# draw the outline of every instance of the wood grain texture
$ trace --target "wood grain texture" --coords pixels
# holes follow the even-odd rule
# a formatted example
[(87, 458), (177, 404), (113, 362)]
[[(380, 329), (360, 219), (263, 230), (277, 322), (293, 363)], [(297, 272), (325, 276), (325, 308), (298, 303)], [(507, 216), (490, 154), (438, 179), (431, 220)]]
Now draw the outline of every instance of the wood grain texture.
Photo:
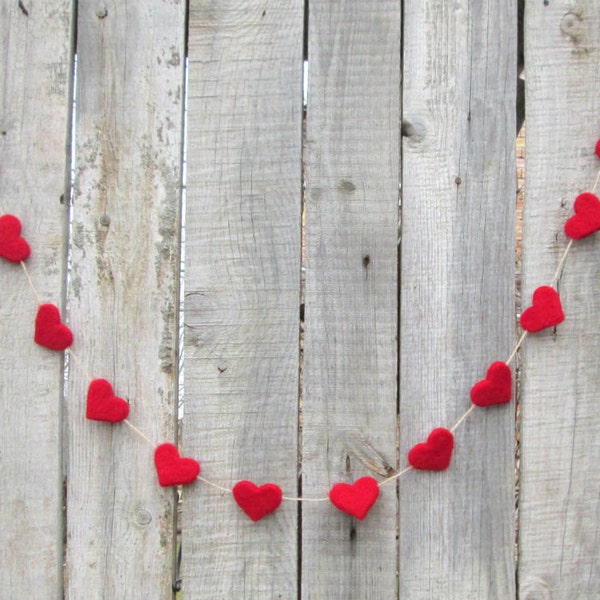
[[(302, 446), (302, 494), (308, 497), (325, 497), (335, 482), (350, 482), (367, 475), (380, 478), (396, 466), (397, 255), (399, 162), (400, 2), (387, 0), (369, 4), (339, 1), (310, 3), (309, 30), (309, 62), (306, 157), (306, 322)], [(397, 522), (396, 487), (394, 483), (381, 490), (380, 498), (364, 522), (359, 522), (325, 502), (302, 506), (302, 597), (308, 599), (392, 598), (396, 590)]]
[(155, 475), (152, 446), (123, 424), (112, 425), (85, 420), (85, 400), (91, 376), (111, 380), (116, 394), (130, 401), (130, 420), (156, 444), (175, 440), (177, 401), (177, 311), (179, 259), (179, 218), (184, 79), (184, 5), (177, 0), (138, 3), (80, 3), (78, 13), (78, 76), (76, 126), (76, 176), (72, 210), (72, 267), (68, 303), (75, 339), (73, 348), (87, 372), (71, 361), (67, 398), (68, 476), (66, 598), (171, 598), (174, 527), (174, 490), (160, 488)]
[[(280, 485), (286, 495), (297, 496), (297, 453), (300, 268), (302, 76), (303, 2), (289, 0), (237, 2), (231, 1), (190, 3), (188, 183), (186, 233), (185, 344), (185, 429), (183, 437), (184, 452), (201, 456), (204, 476), (230, 489), (241, 478), (260, 484), (270, 481)], [(285, 502), (276, 513), (255, 524), (238, 508), (231, 495), (200, 484), (184, 492), (184, 591), (192, 598), (296, 598), (297, 583), (297, 503)]]
[[(600, 384), (598, 357), (600, 350), (599, 241), (596, 236), (575, 243), (557, 285), (567, 318), (557, 329), (530, 336), (523, 351), (522, 434), (519, 565), (520, 599), (525, 600), (544, 599), (600, 598), (600, 518), (600, 463), (598, 391)], [(550, 282), (567, 242), (563, 230), (565, 221), (572, 215), (573, 200), (579, 193), (591, 190), (600, 163), (592, 152), (600, 131), (600, 4), (589, 0), (577, 2), (526, 3), (527, 119), (526, 191), (523, 243), (523, 302), (529, 305), (534, 288)]]
[[(0, 403), (2, 414), (0, 429), (0, 528), (3, 542), (0, 551), (0, 598), (20, 596), (35, 599), (61, 597), (62, 583), (63, 492), (62, 488), (61, 411), (62, 355), (33, 344), (33, 327), (37, 304), (20, 266), (0, 260), (0, 333), (3, 343), (0, 352)], [(61, 199), (64, 193), (68, 161), (65, 144), (68, 137), (71, 49), (71, 1), (52, 0), (30, 6), (26, 16), (15, 2), (1, 2), (0, 7), (0, 209), (22, 220), (24, 235), (33, 250), (27, 265), (34, 284), (45, 301), (61, 305), (64, 292), (67, 210)]]
[[(405, 1), (403, 116), (400, 347), (400, 391), (401, 461), (413, 445), (426, 439), (433, 427), (451, 427), (470, 406), (469, 393), (472, 384), (483, 378), (490, 363), (507, 358), (514, 343), (514, 215), (516, 184), (514, 148), (516, 63), (516, 2), (486, 3), (466, 0), (451, 5)], [(475, 411), (457, 431), (451, 467), (442, 473), (410, 472), (400, 483), (400, 597), (412, 600), (479, 598), (504, 600), (515, 595), (513, 506), (514, 500), (514, 412), (510, 406)]]

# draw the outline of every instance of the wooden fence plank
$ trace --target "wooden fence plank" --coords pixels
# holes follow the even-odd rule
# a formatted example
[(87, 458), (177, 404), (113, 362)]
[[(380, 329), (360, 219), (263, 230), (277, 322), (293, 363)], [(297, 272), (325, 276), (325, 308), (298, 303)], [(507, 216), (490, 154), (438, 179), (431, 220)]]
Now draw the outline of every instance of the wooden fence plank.
[(67, 598), (171, 598), (174, 527), (174, 491), (159, 488), (153, 464), (153, 447), (122, 423), (114, 425), (85, 420), (85, 400), (90, 377), (107, 378), (117, 394), (130, 402), (130, 420), (155, 444), (175, 441), (177, 401), (177, 310), (179, 259), (179, 216), (183, 110), (185, 5), (178, 0), (138, 2), (79, 3), (76, 135), (76, 177), (72, 211), (72, 263), (69, 308), (78, 361), (71, 361), (67, 400), (68, 458)]
[[(20, 267), (0, 259), (0, 337), (4, 341), (0, 355), (0, 403), (2, 410), (0, 445), (0, 528), (3, 542), (0, 552), (0, 598), (61, 598), (62, 582), (63, 495), (61, 459), (61, 413), (62, 355), (35, 345), (33, 341), (33, 327), (37, 304)], [(71, 25), (72, 8), (70, 0), (51, 0), (43, 3), (24, 3), (25, 11), (15, 2), (2, 2), (0, 11), (0, 209), (18, 217), (23, 223), (23, 233), (33, 250), (27, 265), (33, 282), (44, 301), (61, 305), (64, 291), (66, 205), (62, 202), (68, 165), (66, 149), (70, 105)]]
[[(600, 335), (600, 298), (598, 288), (600, 241), (597, 237), (575, 242), (557, 284), (567, 319), (556, 329), (529, 336), (523, 351), (522, 434), (519, 577), (521, 599), (548, 598), (559, 600), (600, 597), (600, 538), (598, 534), (600, 507), (600, 446), (598, 436), (600, 413), (598, 406)], [(578, 194), (591, 190), (600, 163), (592, 152), (600, 131), (600, 5), (593, 0), (577, 2), (526, 3), (527, 154), (523, 246), (523, 301), (530, 304), (533, 289), (550, 282), (567, 243), (563, 228)]]
[[(302, 477), (302, 493), (308, 497), (324, 497), (335, 482), (350, 482), (363, 476), (383, 477), (396, 466), (397, 265), (401, 3), (396, 0), (368, 3), (311, 1), (309, 20), (309, 62), (306, 157), (306, 270)], [(397, 584), (396, 484), (386, 486), (364, 523), (337, 510), (328, 502), (302, 505), (302, 598), (392, 598)]]
[[(296, 0), (239, 3), (232, 0), (218, 3), (194, 2), (190, 3), (188, 181), (186, 233), (185, 348), (185, 428), (183, 438), (185, 453), (201, 456), (204, 476), (228, 488), (241, 479), (279, 484), (287, 495), (297, 496), (297, 455), (301, 178), (302, 64), (303, 2)], [(185, 491), (183, 525), (184, 591), (191, 598), (295, 598), (297, 585), (297, 503), (286, 501), (278, 511), (256, 525), (237, 507), (230, 494), (200, 484)]]
[[(470, 386), (484, 377), (490, 363), (507, 359), (514, 341), (514, 216), (516, 184), (514, 149), (516, 66), (516, 2), (488, 3), (466, 0), (450, 5), (405, 1), (403, 105), (404, 128), (402, 197), (400, 387), (401, 459), (435, 427), (452, 427), (470, 406)], [(442, 473), (410, 472), (400, 484), (400, 597), (412, 600), (483, 598), (510, 599), (515, 595), (513, 506), (514, 502), (513, 409), (505, 406), (478, 410), (455, 432), (455, 448), (450, 469)]]

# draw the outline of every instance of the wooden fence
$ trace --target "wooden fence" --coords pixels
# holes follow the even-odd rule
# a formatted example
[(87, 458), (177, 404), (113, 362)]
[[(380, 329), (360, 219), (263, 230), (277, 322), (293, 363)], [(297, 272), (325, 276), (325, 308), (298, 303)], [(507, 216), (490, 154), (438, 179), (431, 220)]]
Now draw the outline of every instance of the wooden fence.
[[(32, 253), (25, 266), (0, 262), (0, 376), (1, 598), (171, 599), (173, 581), (181, 578), (184, 598), (580, 600), (600, 598), (600, 369), (600, 241), (591, 237), (575, 243), (556, 281), (567, 317), (563, 324), (529, 336), (510, 366), (518, 377), (518, 403), (473, 410), (457, 429), (451, 467), (441, 472), (410, 471), (381, 488), (378, 501), (362, 522), (323, 502), (285, 500), (277, 511), (255, 524), (226, 492), (240, 479), (278, 483), (286, 497), (326, 498), (331, 485), (369, 476), (382, 480), (407, 466), (407, 452), (435, 427), (452, 427), (470, 407), (469, 390), (493, 361), (506, 359), (519, 338), (515, 304), (515, 119), (517, 2), (390, 0), (184, 0), (0, 0), (0, 207), (20, 218)], [(578, 194), (592, 188), (599, 162), (593, 151), (600, 129), (600, 3), (595, 0), (527, 0), (525, 20), (527, 146), (522, 275), (523, 305), (539, 285), (549, 285), (568, 241), (562, 229)], [(205, 479), (183, 488), (179, 522), (176, 492), (157, 485), (152, 446), (178, 440), (179, 363), (184, 358), (184, 418), (179, 442), (182, 455), (200, 460)], [(126, 424), (86, 421), (86, 396), (91, 377), (105, 377), (131, 406)], [(37, 302), (56, 303), (75, 336), (65, 356), (32, 343)], [(185, 276), (180, 286), (181, 247), (185, 256)], [(185, 343), (178, 344), (182, 307)]]

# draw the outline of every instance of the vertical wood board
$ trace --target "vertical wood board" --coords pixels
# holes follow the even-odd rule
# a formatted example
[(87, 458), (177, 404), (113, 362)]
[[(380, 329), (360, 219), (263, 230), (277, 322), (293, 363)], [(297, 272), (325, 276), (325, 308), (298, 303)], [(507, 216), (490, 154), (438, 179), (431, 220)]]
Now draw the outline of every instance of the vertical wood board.
[[(188, 183), (186, 229), (185, 346), (185, 428), (182, 441), (186, 453), (199, 455), (205, 477), (227, 489), (243, 478), (260, 485), (269, 481), (278, 484), (288, 496), (297, 496), (297, 455), (300, 259), (303, 2), (278, 0), (271, 2), (194, 2), (190, 4), (188, 138)], [(192, 598), (216, 598), (297, 597), (297, 503), (285, 501), (276, 513), (254, 524), (235, 503), (231, 495), (202, 483), (185, 490), (183, 528), (184, 592)]]
[[(0, 259), (0, 336), (4, 342), (1, 352), (0, 404), (2, 408), (0, 443), (0, 487), (2, 498), (0, 521), (3, 543), (0, 552), (0, 598), (13, 598), (17, 595), (33, 599), (60, 597), (62, 588), (63, 490), (62, 486), (61, 413), (62, 355), (34, 344), (34, 325), (37, 303), (20, 266)], [(61, 305), (64, 291), (66, 205), (62, 201), (66, 194), (65, 181), (69, 159), (66, 147), (70, 107), (71, 24), (72, 8), (70, 0), (51, 0), (31, 5), (25, 13), (16, 2), (3, 2), (0, 6), (0, 211), (18, 216), (23, 226), (22, 233), (32, 248), (32, 255), (26, 264), (33, 283), (43, 301)]]
[[(75, 185), (71, 225), (72, 264), (68, 303), (75, 340), (73, 349), (79, 360), (71, 360), (67, 402), (68, 457), (67, 598), (172, 598), (174, 523), (174, 490), (159, 488), (153, 462), (153, 444), (176, 441), (178, 284), (179, 264), (179, 218), (184, 82), (184, 3), (158, 0), (141, 3), (80, 3), (78, 11), (78, 52)], [(85, 420), (85, 400), (90, 378), (105, 378), (112, 383), (115, 394), (130, 401), (129, 421), (149, 438), (151, 445), (123, 423), (113, 424)]]
[[(404, 3), (404, 37), (400, 343), (400, 466), (406, 465), (408, 451), (437, 427), (451, 428), (470, 407), (470, 387), (484, 377), (491, 362), (506, 360), (514, 343), (514, 218), (516, 178), (514, 157), (517, 11), (515, 2), (487, 3), (465, 0), (452, 5), (409, 1)], [(442, 472), (409, 472), (400, 482), (400, 597), (412, 600), (482, 598), (503, 600), (515, 596), (514, 551), (514, 407), (506, 406), (476, 410), (455, 433), (455, 448), (449, 469)]]
[[(310, 3), (308, 50), (309, 59), (306, 156), (306, 266), (304, 375), (302, 423), (302, 494), (307, 497), (326, 497), (333, 483), (351, 483), (364, 475), (382, 479), (396, 467), (397, 255), (399, 158), (401, 2), (388, 0), (369, 4), (342, 1)], [(302, 504), (302, 598), (390, 598), (395, 596), (397, 551), (396, 484), (386, 485), (364, 524), (338, 510), (328, 502)]]
[[(598, 535), (600, 506), (600, 447), (597, 434), (600, 421), (597, 392), (600, 382), (597, 360), (600, 350), (599, 241), (594, 236), (574, 243), (557, 283), (566, 318), (557, 328), (530, 335), (523, 350), (522, 431), (519, 567), (520, 599), (549, 598), (591, 598), (600, 597), (600, 539)], [(573, 202), (578, 194), (591, 190), (600, 164), (593, 150), (600, 131), (600, 5), (590, 0), (578, 2), (527, 3), (525, 20), (527, 112), (526, 192), (523, 241), (523, 304), (529, 306), (534, 288), (550, 283), (568, 241), (563, 230), (565, 221), (573, 214)]]

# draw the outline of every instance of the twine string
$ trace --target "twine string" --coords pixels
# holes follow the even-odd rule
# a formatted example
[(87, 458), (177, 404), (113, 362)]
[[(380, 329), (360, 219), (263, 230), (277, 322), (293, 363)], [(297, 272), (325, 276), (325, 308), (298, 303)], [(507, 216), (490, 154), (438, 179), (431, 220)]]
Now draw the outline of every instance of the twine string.
[(200, 481), (212, 487), (220, 490), (221, 491), (228, 493), (232, 493), (232, 490), (228, 488), (224, 487), (205, 478), (199, 475), (198, 474), (197, 479)]
[(513, 361), (518, 351), (519, 350), (528, 334), (528, 331), (524, 330), (511, 353), (505, 362), (508, 366)]
[(592, 188), (592, 193), (595, 193), (595, 191), (599, 182), (600, 182), (600, 170), (599, 168), (594, 184)]
[(304, 497), (282, 496), (282, 500), (290, 501), (295, 502), (310, 502), (314, 503), (325, 502), (329, 501), (329, 497), (322, 497), (316, 498)]
[(405, 475), (407, 473), (415, 468), (411, 466), (407, 466), (407, 467), (391, 476), (390, 476), (378, 483), (379, 487), (386, 485), (391, 482), (399, 479)]
[(33, 282), (24, 261), (20, 261), (20, 264), (23, 270), (27, 280), (30, 288), (39, 306), (44, 303), (43, 302), (33, 283)]
[(551, 282), (550, 286), (555, 287), (557, 282), (560, 277), (563, 268), (569, 253), (573, 244), (573, 239), (570, 239), (560, 260), (557, 267)]
[(157, 449), (156, 448), (156, 444), (143, 432), (129, 421), (128, 419), (124, 419), (122, 422), (125, 424), (140, 437), (150, 445), (153, 450)]
[(80, 358), (71, 348), (67, 348), (66, 351), (73, 360), (73, 364), (82, 372), (90, 383), (93, 379), (93, 378), (88, 371)]
[(454, 433), (466, 420), (476, 407), (476, 405), (472, 404), (468, 410), (462, 415), (451, 429), (450, 428), (451, 433)]

